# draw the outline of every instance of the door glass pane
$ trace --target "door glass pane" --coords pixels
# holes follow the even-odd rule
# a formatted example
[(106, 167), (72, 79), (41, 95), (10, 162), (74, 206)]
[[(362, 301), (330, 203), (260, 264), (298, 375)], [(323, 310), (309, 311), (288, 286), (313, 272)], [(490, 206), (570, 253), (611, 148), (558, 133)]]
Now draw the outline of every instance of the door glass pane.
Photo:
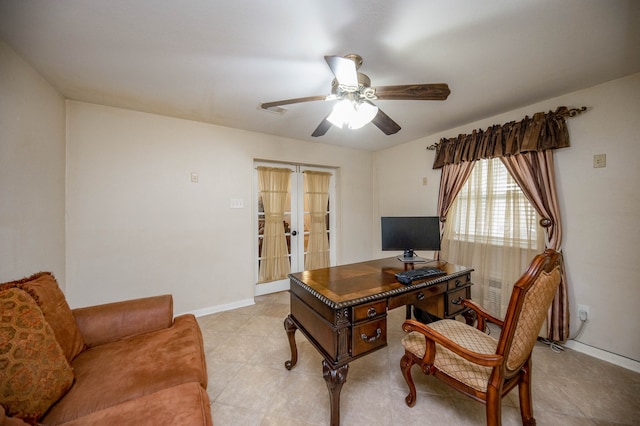
[(262, 244), (264, 233), (265, 218), (264, 211), (263, 200), (261, 195), (259, 193), (258, 198), (258, 254), (259, 262), (262, 255)]
[(290, 258), (291, 256), (291, 212), (289, 211), (284, 214), (284, 228), (287, 244), (287, 250)]

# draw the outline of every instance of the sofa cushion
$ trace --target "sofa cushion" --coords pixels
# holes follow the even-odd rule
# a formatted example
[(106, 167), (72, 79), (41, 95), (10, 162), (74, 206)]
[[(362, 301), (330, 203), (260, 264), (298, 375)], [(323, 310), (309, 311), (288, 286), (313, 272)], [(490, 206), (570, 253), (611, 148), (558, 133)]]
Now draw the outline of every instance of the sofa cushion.
[(17, 287), (25, 290), (34, 295), (43, 313), (45, 318), (51, 327), (68, 361), (71, 362), (84, 348), (84, 342), (76, 323), (71, 310), (54, 276), (49, 272), (40, 272), (27, 278), (3, 284), (0, 284), (0, 289), (11, 287)]
[(197, 321), (193, 315), (184, 315), (175, 318), (174, 323), (170, 328), (140, 335), (89, 348), (76, 357), (72, 363), (76, 379), (74, 386), (47, 414), (43, 419), (44, 424), (57, 424), (66, 422), (166, 388), (190, 382), (197, 382), (205, 389), (207, 384), (207, 376), (202, 337)]
[(34, 299), (24, 290), (17, 288), (10, 288), (0, 291), (0, 402), (10, 416), (21, 418), (34, 423), (71, 387), (74, 378), (72, 370), (52, 330)]
[(192, 382), (161, 390), (87, 415), (63, 424), (63, 426), (83, 426), (87, 425), (98, 426), (146, 426), (167, 425), (212, 426), (210, 402), (207, 393), (198, 383)]

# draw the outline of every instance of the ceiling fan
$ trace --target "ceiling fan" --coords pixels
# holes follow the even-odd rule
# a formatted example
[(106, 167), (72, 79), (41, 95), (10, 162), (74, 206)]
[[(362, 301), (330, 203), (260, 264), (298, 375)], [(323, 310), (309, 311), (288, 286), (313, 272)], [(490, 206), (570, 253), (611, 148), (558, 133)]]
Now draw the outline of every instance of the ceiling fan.
[(265, 110), (276, 110), (279, 106), (298, 103), (322, 100), (331, 101), (337, 101), (331, 113), (326, 116), (311, 135), (315, 137), (324, 135), (332, 125), (339, 127), (359, 128), (371, 122), (387, 135), (396, 134), (401, 128), (398, 124), (375, 105), (372, 101), (377, 100), (446, 100), (450, 92), (447, 83), (400, 85), (371, 87), (371, 82), (368, 76), (358, 71), (363, 62), (362, 57), (354, 53), (343, 56), (325, 56), (325, 60), (335, 77), (331, 84), (331, 94), (289, 99), (278, 101), (261, 103), (260, 107)]

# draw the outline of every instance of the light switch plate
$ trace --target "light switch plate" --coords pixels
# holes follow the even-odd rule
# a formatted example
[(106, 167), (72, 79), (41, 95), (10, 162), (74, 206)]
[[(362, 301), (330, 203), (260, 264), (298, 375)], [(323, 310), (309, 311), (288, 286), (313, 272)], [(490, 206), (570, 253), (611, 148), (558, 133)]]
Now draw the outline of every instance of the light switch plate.
[(231, 199), (231, 203), (230, 207), (233, 209), (240, 209), (244, 208), (244, 206), (243, 199)]
[(606, 154), (597, 154), (593, 156), (593, 167), (596, 168), (602, 168), (606, 167)]

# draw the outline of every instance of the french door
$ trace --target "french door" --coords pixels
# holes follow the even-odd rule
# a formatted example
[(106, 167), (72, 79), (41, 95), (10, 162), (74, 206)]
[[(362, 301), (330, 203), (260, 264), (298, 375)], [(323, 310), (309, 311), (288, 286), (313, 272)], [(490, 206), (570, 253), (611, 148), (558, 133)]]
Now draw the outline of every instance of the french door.
[(256, 251), (255, 256), (256, 296), (289, 289), (288, 273), (335, 265), (335, 169), (269, 162), (255, 162), (256, 214)]

